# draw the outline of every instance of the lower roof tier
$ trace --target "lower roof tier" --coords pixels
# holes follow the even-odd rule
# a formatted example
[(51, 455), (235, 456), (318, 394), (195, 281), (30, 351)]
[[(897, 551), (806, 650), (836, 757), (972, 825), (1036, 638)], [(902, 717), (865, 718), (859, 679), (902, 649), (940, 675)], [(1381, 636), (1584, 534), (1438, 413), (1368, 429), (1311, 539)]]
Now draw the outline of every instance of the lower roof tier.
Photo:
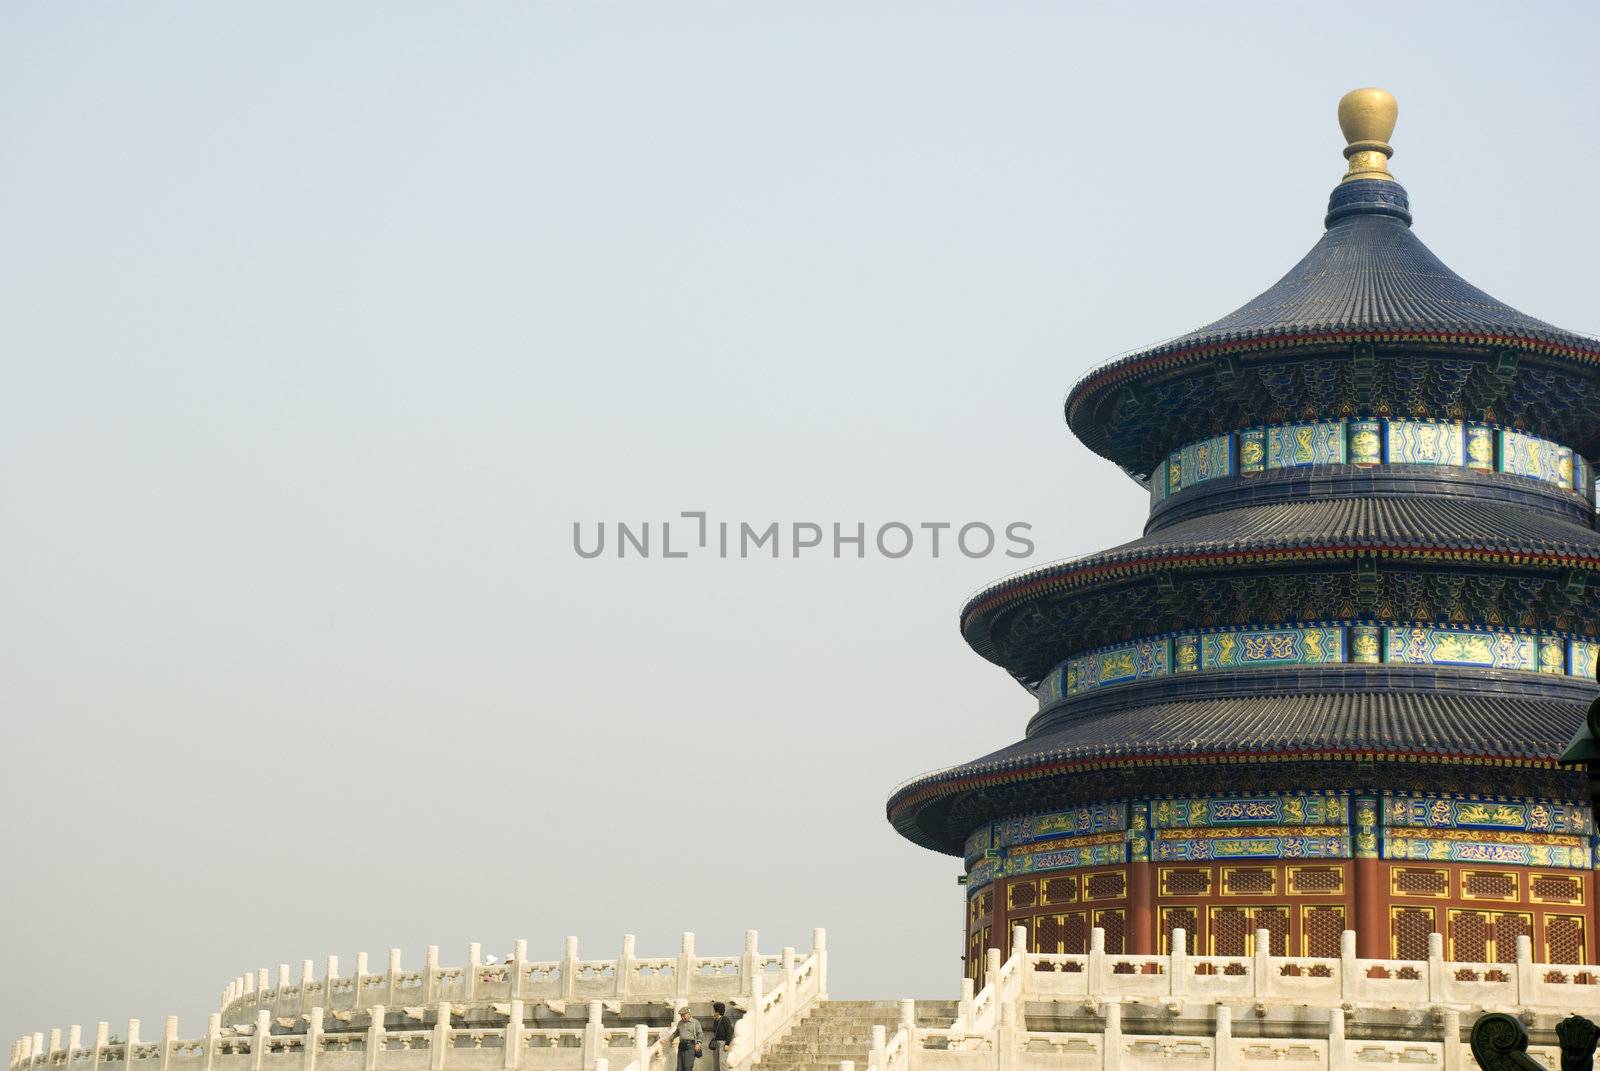
[(1475, 672), (1427, 667), (1331, 667), (1287, 673), (1276, 683), (1250, 677), (1250, 694), (1230, 694), (1229, 680), (1194, 678), (1188, 697), (1097, 710), (1037, 723), (1031, 736), (976, 760), (916, 778), (897, 789), (888, 802), (889, 820), (906, 838), (935, 850), (959, 856), (964, 838), (977, 824), (1012, 814), (1151, 791), (1228, 792), (1275, 785), (1310, 789), (1383, 788), (1567, 796), (1584, 793), (1583, 775), (1554, 761), (1581, 723), (1594, 683), (1556, 676), (1529, 685)]
[(1600, 534), (1586, 523), (1514, 502), (1445, 494), (1373, 495), (1272, 501), (1190, 517), (1116, 548), (1008, 577), (974, 596), (961, 613), (963, 634), (973, 649), (1033, 688), (1068, 658), (1106, 645), (1186, 628), (1299, 621), (1372, 619), (1545, 629), (1591, 636), (1600, 631), (1600, 606), (1593, 597), (1600, 575)]

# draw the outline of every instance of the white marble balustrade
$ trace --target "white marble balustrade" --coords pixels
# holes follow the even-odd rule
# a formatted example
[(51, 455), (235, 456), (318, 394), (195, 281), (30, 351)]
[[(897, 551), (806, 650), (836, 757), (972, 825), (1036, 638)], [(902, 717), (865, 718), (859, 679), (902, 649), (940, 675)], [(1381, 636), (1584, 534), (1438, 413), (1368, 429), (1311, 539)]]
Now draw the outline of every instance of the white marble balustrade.
[[(438, 968), (433, 954), (415, 984), (401, 984), (405, 975), (395, 954), (382, 988), (347, 983), (334, 969), (311, 989), (305, 984), (234, 992), (226, 1010), (211, 1015), (204, 1037), (182, 1038), (176, 1017), (168, 1017), (160, 1041), (142, 1040), (140, 1020), (128, 1020), (126, 1038), (113, 1041), (107, 1021), (98, 1023), (92, 1044), (85, 1044), (80, 1026), (25, 1036), (11, 1046), (10, 1071), (466, 1071), (667, 1071), (670, 1062), (664, 1041), (669, 1028), (606, 1026), (603, 1015), (626, 1001), (665, 1003), (673, 1008), (725, 999), (743, 1010), (727, 1060), (733, 1071), (744, 1071), (759, 1060), (765, 1049), (826, 996), (827, 955), (825, 930), (816, 929), (811, 950), (802, 955), (790, 948), (769, 956), (757, 952), (755, 931), (747, 931), (745, 953), (734, 957), (695, 957), (692, 934), (688, 933), (675, 960), (634, 959), (631, 935), (617, 961), (579, 961), (570, 938), (565, 959), (541, 965), (523, 961), (522, 941), (497, 980), (464, 987), (470, 1003), (428, 998), (430, 987), (451, 987), (468, 968)], [(584, 1026), (543, 1027), (529, 1020), (532, 1002), (567, 1012), (565, 992), (610, 986), (604, 997), (586, 1000)], [(501, 997), (521, 979), (549, 967), (557, 988), (553, 996)], [(308, 993), (338, 995), (343, 987), (349, 995), (341, 1008), (297, 1007)], [(238, 1014), (241, 1000), (254, 996), (257, 1002), (249, 1022), (227, 1023), (226, 1013)], [(398, 1005), (368, 998), (391, 992), (402, 994)], [(641, 986), (615, 984), (636, 977), (649, 979)]]

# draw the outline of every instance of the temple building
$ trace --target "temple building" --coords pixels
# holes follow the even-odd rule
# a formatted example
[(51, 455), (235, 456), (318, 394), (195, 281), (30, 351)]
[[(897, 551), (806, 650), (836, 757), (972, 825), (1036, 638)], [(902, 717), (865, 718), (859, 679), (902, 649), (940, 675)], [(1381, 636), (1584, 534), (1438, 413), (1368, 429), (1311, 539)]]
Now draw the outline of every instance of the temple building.
[(1416, 237), (1407, 192), (1387, 170), (1397, 105), (1386, 91), (1362, 88), (1338, 104), (1349, 168), (1330, 196), (1321, 239), (1268, 291), (1211, 325), (1096, 368), (1069, 392), (1064, 415), (1074, 435), (1150, 489), (1150, 514), (1142, 537), (1113, 549), (1010, 576), (977, 594), (960, 613), (966, 641), (1038, 697), (1022, 741), (902, 785), (887, 803), (891, 823), (912, 842), (965, 860), (967, 973), (981, 982), (986, 950), (1024, 934), (1033, 952), (1082, 953), (1098, 926), (1108, 953), (1161, 954), (1179, 927), (1194, 954), (1245, 956), (1263, 929), (1275, 955), (1338, 957), (1342, 930), (1353, 929), (1361, 958), (1423, 959), (1436, 932), (1450, 961), (1509, 963), (1526, 935), (1536, 960), (1570, 964), (1595, 960), (1594, 824), (1584, 774), (1555, 762), (1594, 698), (1600, 611), (1600, 535), (1595, 530), (1594, 463), (1600, 456), (1600, 343), (1522, 314), (1455, 275)]

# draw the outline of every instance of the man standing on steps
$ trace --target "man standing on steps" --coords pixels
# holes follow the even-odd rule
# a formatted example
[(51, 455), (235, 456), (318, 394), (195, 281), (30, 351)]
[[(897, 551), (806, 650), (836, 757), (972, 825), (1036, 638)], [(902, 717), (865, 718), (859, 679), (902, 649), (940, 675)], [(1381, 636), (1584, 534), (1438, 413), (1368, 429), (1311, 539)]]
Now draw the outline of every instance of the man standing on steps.
[(734, 1040), (734, 1023), (726, 1014), (726, 1005), (722, 1002), (714, 1002), (713, 1007), (714, 1016), (710, 1046), (713, 1057), (712, 1071), (728, 1071), (726, 1060), (727, 1051)]
[(675, 1039), (677, 1043), (677, 1071), (694, 1071), (696, 1059), (701, 1055), (704, 1035), (701, 1025), (692, 1015), (689, 1007), (686, 1003), (680, 1010), (680, 1017), (669, 1035), (669, 1040)]

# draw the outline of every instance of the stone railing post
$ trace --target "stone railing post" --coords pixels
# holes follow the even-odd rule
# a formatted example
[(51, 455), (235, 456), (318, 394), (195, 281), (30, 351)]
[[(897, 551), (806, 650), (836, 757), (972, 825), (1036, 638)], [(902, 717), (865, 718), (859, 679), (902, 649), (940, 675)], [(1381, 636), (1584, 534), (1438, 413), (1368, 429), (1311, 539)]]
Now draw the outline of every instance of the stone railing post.
[(315, 972), (313, 960), (305, 959), (302, 964), (301, 980), (299, 987), (299, 1009), (303, 1014), (308, 1012), (314, 1001), (313, 986), (315, 982)]
[(401, 971), (401, 950), (397, 948), (390, 948), (388, 956), (387, 991), (384, 1003), (386, 1007), (394, 1007), (398, 999), (399, 975)]
[(433, 1003), (438, 997), (437, 987), (439, 966), (439, 945), (428, 945), (426, 951), (424, 981), (424, 1003)]
[(1105, 1022), (1102, 1040), (1103, 1050), (1103, 1071), (1119, 1071), (1121, 1064), (1122, 1034), (1121, 1025), (1120, 1002), (1106, 1002), (1104, 1014)]
[(1428, 999), (1435, 1004), (1444, 1002), (1443, 935), (1437, 932), (1428, 935), (1427, 983), (1428, 987)]
[(1018, 1020), (1019, 1002), (1014, 1000), (1006, 1000), (998, 1007), (997, 1027), (995, 1035), (995, 1045), (998, 1071), (1019, 1071), (1022, 1057), (1022, 1042)]
[[(430, 1071), (441, 1071), (445, 1067), (446, 1055), (452, 1043), (451, 1016), (451, 1004), (447, 1002), (439, 1002), (436, 1007), (435, 1022), (430, 1045)], [(435, 959), (436, 970), (436, 947), (432, 951)]]
[(284, 998), (285, 992), (292, 984), (292, 977), (289, 964), (285, 963), (279, 965), (278, 970), (276, 990), (273, 1003), (274, 1011), (284, 1008)]
[(1186, 991), (1188, 975), (1187, 934), (1185, 928), (1177, 927), (1172, 930), (1170, 938), (1169, 959), (1169, 992), (1175, 997), (1182, 997)]
[[(636, 937), (632, 934), (626, 934), (623, 938), (622, 948), (615, 965), (614, 990), (616, 998), (622, 999), (628, 996), (633, 974), (633, 963), (636, 956)], [(638, 1071), (646, 1071), (642, 1068)]]
[(105, 1021), (98, 1021), (96, 1027), (92, 1067), (91, 1071), (99, 1071), (104, 1057), (104, 1051), (108, 1044), (109, 1038), (109, 1023)]
[[(884, 1071), (884, 1052), (886, 1045), (886, 1027), (880, 1023), (871, 1027), (867, 1067), (876, 1071)], [(1001, 1071), (1010, 1071), (1001, 1064)]]
[(326, 1010), (334, 1008), (334, 1000), (335, 984), (338, 979), (339, 965), (339, 959), (337, 955), (328, 955), (325, 960), (322, 999), (319, 1004)]
[[(749, 1001), (749, 1009), (736, 1025), (736, 1042), (739, 1029), (748, 1021), (748, 1029), (743, 1033), (748, 1044), (746, 1058), (758, 1060), (764, 1054), (765, 1030), (763, 1003), (765, 978), (758, 974), (753, 981), (753, 988)], [(792, 1010), (794, 996), (792, 988), (786, 995), (785, 1007)]]
[(256, 1025), (251, 1047), (252, 1066), (256, 1071), (260, 1071), (265, 1065), (270, 1045), (271, 1029), (271, 1012), (266, 1009), (260, 1009), (257, 1013)]
[(507, 1022), (502, 1066), (505, 1071), (513, 1071), (520, 1067), (526, 1047), (524, 1039), (524, 1020), (525, 1010), (523, 1000), (511, 1000), (510, 1005), (508, 1022)]
[(324, 1035), (324, 1008), (314, 1005), (309, 1014), (309, 1019), (303, 1049), (302, 1068), (306, 1071), (314, 1071), (319, 1056)]
[(740, 997), (748, 997), (752, 992), (751, 980), (760, 970), (758, 947), (758, 930), (749, 928), (745, 933), (745, 940), (740, 962), (739, 993)]
[(1446, 1007), (1442, 1014), (1443, 1071), (1462, 1071), (1462, 1060), (1460, 1012), (1456, 1009)]
[(686, 931), (682, 935), (679, 954), (675, 970), (675, 994), (680, 1003), (688, 1000), (692, 980), (695, 974), (695, 934)]
[(1271, 955), (1271, 932), (1264, 928), (1256, 928), (1255, 933), (1252, 962), (1252, 986), (1253, 994), (1258, 1001), (1266, 998), (1269, 993), (1269, 975)]
[[(511, 993), (513, 997), (520, 998), (524, 996), (524, 972), (523, 967), (527, 960), (527, 939), (517, 939), (514, 943), (510, 968), (512, 976)], [(561, 982), (564, 986), (565, 973), (564, 966)]]
[(967, 977), (961, 980), (960, 996), (958, 1004), (958, 1021), (965, 1027), (970, 1028), (973, 1017), (973, 1008), (975, 996), (975, 984), (973, 978)]
[(127, 1071), (131, 1071), (135, 1057), (135, 1050), (139, 1044), (140, 1019), (129, 1019), (127, 1025), (127, 1036), (124, 1051), (124, 1065)]
[(1341, 932), (1340, 949), (1340, 986), (1342, 1001), (1353, 1002), (1357, 996), (1360, 984), (1360, 973), (1357, 961), (1355, 931), (1347, 929)]
[(915, 1057), (917, 1050), (915, 1000), (900, 1000), (900, 1030), (905, 1033), (904, 1052), (905, 1071), (915, 1071)]
[(208, 1019), (205, 1047), (205, 1060), (204, 1065), (205, 1071), (212, 1071), (217, 1065), (218, 1050), (220, 1046), (221, 1020), (221, 1013), (212, 1013)]
[(270, 972), (268, 968), (264, 967), (258, 969), (257, 974), (256, 997), (255, 1003), (258, 1005), (263, 1002), (265, 991), (270, 988)]
[(602, 1015), (602, 1001), (590, 1001), (587, 1006), (587, 1016), (582, 1035), (582, 1067), (594, 1069), (603, 1051), (601, 1039)]
[(637, 1024), (634, 1029), (634, 1059), (635, 1071), (650, 1071), (650, 1055), (651, 1043), (649, 1037), (649, 1027), (643, 1024)]
[(376, 1071), (382, 1054), (386, 1049), (387, 1044), (385, 1030), (386, 1006), (378, 1003), (369, 1009), (369, 1024), (367, 1033), (364, 1066), (365, 1071)]
[(813, 940), (812, 953), (817, 957), (818, 999), (823, 1000), (827, 999), (828, 985), (828, 964), (826, 943), (826, 929), (816, 927), (813, 931)]
[(82, 1047), (81, 1042), (81, 1025), (74, 1024), (69, 1027), (67, 1045), (67, 1058), (70, 1065), (74, 1054)]
[(368, 954), (363, 951), (356, 955), (354, 970), (352, 992), (352, 1009), (360, 1007), (362, 1001), (364, 976), (368, 973)]
[(49, 1037), (46, 1052), (48, 1061), (52, 1062), (55, 1055), (61, 1050), (62, 1040), (62, 1033), (60, 1028), (52, 1028), (49, 1033)]
[(467, 973), (464, 986), (464, 993), (468, 1002), (473, 1001), (476, 997), (482, 963), (482, 947), (480, 942), (469, 943)]
[(999, 975), (1002, 964), (1000, 950), (996, 947), (991, 947), (985, 951), (985, 971), (986, 987), (992, 991), (992, 1001), (997, 1005), (1000, 997)]
[[(160, 1071), (170, 1071), (172, 1051), (178, 1041), (178, 1016), (167, 1016), (164, 1022), (160, 1058)], [(58, 1031), (52, 1040), (59, 1041)]]
[(1528, 1006), (1534, 1002), (1536, 995), (1535, 975), (1531, 952), (1531, 938), (1527, 935), (1519, 935), (1516, 940), (1516, 966), (1517, 988), (1516, 993), (1517, 1003), (1522, 1006)]
[(1213, 1041), (1214, 1055), (1214, 1071), (1232, 1071), (1234, 1064), (1232, 1046), (1232, 1033), (1231, 1008), (1220, 1003), (1215, 1006), (1215, 1017)]
[(560, 990), (564, 999), (570, 1000), (575, 999), (578, 977), (578, 937), (569, 935), (565, 941), (564, 951), (560, 971)]
[(1348, 1049), (1346, 1045), (1345, 1016), (1343, 1008), (1332, 1008), (1329, 1012), (1328, 1041), (1328, 1061), (1329, 1071), (1345, 1071), (1348, 1067)]
[(1105, 959), (1105, 933), (1103, 928), (1096, 926), (1091, 929), (1086, 974), (1087, 995), (1091, 1001), (1097, 1001), (1108, 988), (1106, 976), (1107, 965)]

